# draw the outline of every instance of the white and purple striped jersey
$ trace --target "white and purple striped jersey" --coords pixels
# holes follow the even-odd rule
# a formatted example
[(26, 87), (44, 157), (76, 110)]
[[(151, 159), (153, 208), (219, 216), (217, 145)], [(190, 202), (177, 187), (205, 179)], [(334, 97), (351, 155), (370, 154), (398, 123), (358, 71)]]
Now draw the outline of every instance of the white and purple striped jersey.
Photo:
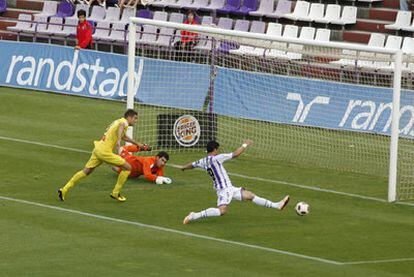
[(221, 154), (214, 156), (208, 156), (192, 163), (192, 166), (204, 169), (209, 174), (213, 181), (213, 185), (216, 190), (218, 190), (232, 186), (232, 184), (226, 170), (222, 165), (224, 162), (233, 158), (232, 152), (227, 154)]

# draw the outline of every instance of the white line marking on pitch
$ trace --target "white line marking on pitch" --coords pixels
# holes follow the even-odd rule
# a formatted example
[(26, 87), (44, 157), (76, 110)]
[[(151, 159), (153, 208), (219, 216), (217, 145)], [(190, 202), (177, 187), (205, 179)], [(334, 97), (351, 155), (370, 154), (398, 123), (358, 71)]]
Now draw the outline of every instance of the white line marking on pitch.
[(329, 264), (339, 265), (343, 265), (343, 263), (331, 260), (310, 256), (300, 254), (287, 251), (250, 244), (234, 241), (216, 238), (173, 229), (131, 221), (116, 218), (89, 213), (76, 210), (69, 209), (56, 206), (49, 205), (18, 199), (2, 196), (0, 196), (0, 199), (35, 206), (66, 212), (94, 218), (104, 220), (137, 226), (154, 230), (177, 234), (189, 237), (191, 237), (218, 242), (245, 247), (270, 252), (306, 259)]
[[(385, 263), (410, 261), (414, 260), (414, 258), (407, 258), (383, 260), (362, 261), (346, 262), (339, 262), (295, 253), (281, 250), (253, 245), (240, 242), (232, 241), (185, 232), (167, 228), (119, 219), (87, 213), (79, 211), (62, 208), (60, 207), (47, 205), (23, 200), (0, 196), (0, 199), (29, 204), (52, 209), (73, 213), (96, 218), (128, 224), (169, 232), (180, 234), (187, 236), (199, 238), (236, 245), (272, 252), (304, 258), (337, 265), (355, 265), (362, 264)], [(280, 181), (255, 177), (246, 176), (238, 174), (231, 174), (231, 175), (249, 179), (275, 183), (285, 184), (291, 186), (307, 189), (338, 194), (370, 200), (386, 202), (384, 199), (362, 196), (354, 194), (344, 193), (336, 191), (307, 186)], [(0, 139), (17, 142), (65, 150), (82, 153), (90, 154), (92, 152), (84, 150), (37, 142), (7, 137), (0, 136)], [(396, 204), (414, 205), (411, 203), (397, 202)], [(177, 165), (170, 165), (173, 167), (177, 167)]]
[(345, 262), (341, 263), (344, 265), (351, 265), (368, 264), (386, 263), (399, 262), (414, 261), (414, 258), (401, 258), (399, 259), (395, 259), (381, 260), (363, 261)]
[[(319, 187), (309, 186), (298, 184), (277, 180), (258, 177), (254, 177), (235, 173), (229, 173), (229, 175), (247, 179), (251, 180), (260, 181), (271, 183), (275, 183), (289, 186), (294, 187), (316, 191), (329, 193), (351, 197), (367, 200), (370, 200), (385, 203), (389, 203), (385, 199), (355, 194), (332, 190), (320, 188)], [(66, 147), (50, 144), (27, 140), (20, 139), (8, 137), (0, 136), (0, 139), (17, 142), (35, 145), (70, 151), (90, 154), (92, 151), (88, 151), (74, 148)], [(396, 202), (393, 204), (405, 205), (410, 206), (414, 206), (414, 203), (406, 202)], [(178, 165), (170, 164), (166, 164), (177, 169)]]

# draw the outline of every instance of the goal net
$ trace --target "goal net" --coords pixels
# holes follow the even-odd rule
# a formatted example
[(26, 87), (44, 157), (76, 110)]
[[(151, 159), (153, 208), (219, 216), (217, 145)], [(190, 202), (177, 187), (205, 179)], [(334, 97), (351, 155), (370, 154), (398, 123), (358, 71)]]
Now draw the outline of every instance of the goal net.
[[(203, 149), (208, 140), (217, 139), (224, 150), (231, 151), (247, 138), (254, 140), (254, 145), (248, 153), (255, 157), (357, 173), (389, 177), (389, 201), (414, 199), (414, 168), (413, 164), (414, 144), (414, 97), (412, 72), (413, 58), (400, 52), (371, 47), (329, 42), (329, 30), (274, 24), (267, 25), (267, 35), (228, 30), (207, 26), (197, 26), (133, 18), (129, 36), (129, 107), (135, 106), (140, 112), (140, 121), (133, 133), (138, 140), (170, 152), (185, 152)], [(196, 45), (191, 47), (182, 43), (182, 29), (197, 33)], [(153, 30), (152, 40), (148, 40), (147, 30)], [(400, 121), (392, 120), (400, 115)]]

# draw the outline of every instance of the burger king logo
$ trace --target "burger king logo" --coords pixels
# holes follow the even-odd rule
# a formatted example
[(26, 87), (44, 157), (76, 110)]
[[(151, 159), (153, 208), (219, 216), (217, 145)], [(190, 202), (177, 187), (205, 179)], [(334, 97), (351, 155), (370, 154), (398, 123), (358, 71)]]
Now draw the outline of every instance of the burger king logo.
[(200, 127), (199, 123), (196, 118), (190, 115), (183, 115), (175, 121), (173, 130), (174, 136), (176, 140), (181, 146), (188, 147), (194, 146), (199, 140), (200, 136)]

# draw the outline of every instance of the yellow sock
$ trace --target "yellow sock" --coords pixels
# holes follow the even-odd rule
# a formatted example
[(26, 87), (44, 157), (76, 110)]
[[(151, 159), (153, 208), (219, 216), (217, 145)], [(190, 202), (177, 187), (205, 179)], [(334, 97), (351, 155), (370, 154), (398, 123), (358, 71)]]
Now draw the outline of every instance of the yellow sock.
[(130, 174), (131, 171), (122, 170), (119, 174), (117, 182), (112, 192), (113, 195), (118, 195), (123, 186), (127, 179)]
[(71, 188), (78, 182), (82, 179), (86, 177), (87, 175), (81, 170), (74, 174), (72, 177), (62, 189), (65, 193), (66, 192)]

